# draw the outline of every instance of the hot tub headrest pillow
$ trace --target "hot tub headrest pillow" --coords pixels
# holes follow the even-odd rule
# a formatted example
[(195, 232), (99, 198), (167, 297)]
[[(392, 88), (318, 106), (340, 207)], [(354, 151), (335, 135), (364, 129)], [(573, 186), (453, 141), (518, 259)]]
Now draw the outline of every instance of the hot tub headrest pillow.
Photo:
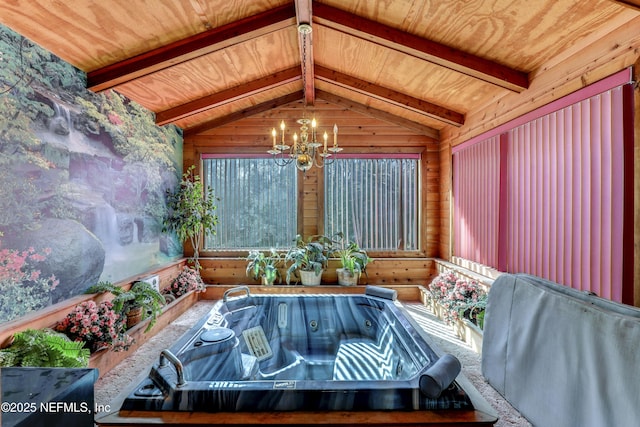
[(397, 299), (397, 291), (395, 290), (377, 286), (367, 285), (365, 289), (365, 295), (377, 297), (387, 299), (394, 301)]
[(428, 397), (435, 399), (440, 397), (441, 393), (449, 387), (461, 371), (461, 363), (456, 357), (450, 354), (445, 354), (436, 361), (421, 377), (419, 383), (419, 387), (422, 393)]

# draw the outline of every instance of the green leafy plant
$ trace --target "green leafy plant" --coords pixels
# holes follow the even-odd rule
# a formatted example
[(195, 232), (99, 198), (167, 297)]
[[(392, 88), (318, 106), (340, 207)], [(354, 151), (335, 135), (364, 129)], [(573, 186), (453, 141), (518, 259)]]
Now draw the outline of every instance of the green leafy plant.
[(84, 343), (72, 341), (65, 334), (49, 329), (28, 329), (15, 334), (13, 342), (11, 346), (0, 351), (0, 366), (6, 367), (11, 366), (34, 367), (87, 367), (90, 353), (88, 348), (84, 348)]
[(146, 282), (135, 282), (128, 291), (109, 282), (101, 282), (87, 289), (86, 293), (96, 293), (109, 292), (114, 295), (112, 302), (114, 311), (126, 316), (132, 310), (139, 307), (142, 308), (142, 320), (149, 318), (151, 319), (145, 330), (146, 333), (155, 325), (157, 318), (162, 312), (162, 308), (165, 303), (165, 297), (150, 284)]
[(273, 248), (267, 253), (256, 250), (250, 250), (246, 259), (248, 262), (246, 269), (246, 274), (256, 280), (264, 279), (264, 284), (270, 285), (273, 284), (276, 280), (281, 279), (281, 275), (279, 268), (283, 263), (283, 256), (274, 249)]
[(191, 260), (198, 271), (200, 269), (199, 256), (199, 250), (207, 233), (215, 234), (215, 227), (219, 221), (214, 212), (216, 208), (215, 203), (216, 198), (210, 186), (205, 189), (199, 175), (194, 174), (195, 168), (193, 164), (184, 174), (179, 186), (175, 190), (167, 189), (167, 215), (163, 222), (163, 232), (175, 232), (179, 240), (183, 243), (189, 240), (193, 248), (194, 255)]
[(332, 253), (332, 256), (339, 258), (341, 263), (342, 268), (346, 269), (352, 276), (359, 276), (363, 273), (366, 273), (366, 268), (369, 263), (373, 262), (373, 259), (368, 256), (367, 252), (358, 245), (358, 243), (352, 240), (348, 240), (343, 232), (337, 232), (333, 243), (336, 248)]
[(285, 256), (285, 262), (291, 263), (287, 269), (286, 276), (286, 283), (290, 283), (291, 277), (297, 270), (306, 271), (314, 271), (317, 275), (321, 274), (322, 270), (327, 267), (328, 255), (332, 250), (332, 242), (330, 238), (322, 235), (313, 235), (304, 240), (301, 235), (297, 235), (295, 239), (295, 245), (289, 250)]

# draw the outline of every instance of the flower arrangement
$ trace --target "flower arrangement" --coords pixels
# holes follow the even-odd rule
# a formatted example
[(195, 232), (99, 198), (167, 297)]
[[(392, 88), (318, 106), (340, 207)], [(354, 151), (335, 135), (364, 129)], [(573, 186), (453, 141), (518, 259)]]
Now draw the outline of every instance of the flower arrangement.
[(177, 298), (193, 290), (200, 292), (204, 291), (205, 285), (198, 271), (192, 268), (185, 266), (178, 276), (172, 281), (171, 285), (161, 291), (165, 294), (171, 294)]
[(113, 304), (109, 301), (104, 301), (97, 305), (92, 299), (79, 304), (60, 322), (56, 325), (55, 330), (64, 333), (75, 341), (83, 341), (92, 353), (106, 347), (116, 351), (128, 350), (135, 340), (125, 333), (127, 320), (113, 309)]
[(439, 274), (431, 283), (429, 287), (432, 299), (441, 305), (444, 309), (444, 320), (450, 324), (462, 318), (465, 318), (482, 328), (484, 313), (486, 306), (487, 294), (483, 287), (476, 281), (468, 281), (459, 277), (454, 273), (450, 271)]

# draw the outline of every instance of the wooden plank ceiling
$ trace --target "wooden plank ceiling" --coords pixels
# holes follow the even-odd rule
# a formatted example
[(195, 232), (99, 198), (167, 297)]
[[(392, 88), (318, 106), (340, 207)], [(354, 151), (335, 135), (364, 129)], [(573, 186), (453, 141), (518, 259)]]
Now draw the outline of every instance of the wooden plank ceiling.
[[(65, 2), (54, 0), (23, 2), (13, 0), (0, 4), (0, 21), (88, 74), (88, 88), (97, 91), (114, 89), (156, 113), (158, 124), (172, 123), (184, 129), (186, 136), (215, 134), (215, 128), (249, 117), (261, 117), (252, 131), (258, 143), (268, 139), (270, 129), (280, 114), (298, 115), (304, 107), (320, 114), (333, 105), (333, 117), (323, 117), (344, 126), (375, 126), (380, 123), (390, 123), (436, 140), (443, 127), (463, 125), (467, 112), (476, 111), (510, 93), (526, 90), (545, 63), (585, 48), (608, 32), (638, 16), (637, 1), (587, 0), (440, 0), (436, 1), (304, 0), (168, 0), (158, 1), (124, 0)], [(309, 24), (311, 32), (305, 35), (298, 30), (301, 24)]]

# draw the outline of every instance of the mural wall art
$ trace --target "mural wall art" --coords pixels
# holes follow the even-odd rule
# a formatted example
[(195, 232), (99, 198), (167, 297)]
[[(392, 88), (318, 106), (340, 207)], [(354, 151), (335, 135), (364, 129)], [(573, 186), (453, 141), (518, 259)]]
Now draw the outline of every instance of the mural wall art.
[(0, 322), (6, 322), (83, 292), (90, 286), (104, 280), (115, 282), (133, 277), (182, 256), (182, 247), (174, 237), (161, 234), (162, 220), (166, 211), (165, 192), (177, 184), (182, 171), (182, 136), (179, 128), (155, 126), (153, 114), (116, 92), (97, 94), (85, 90), (87, 75), (7, 28), (0, 25)]

